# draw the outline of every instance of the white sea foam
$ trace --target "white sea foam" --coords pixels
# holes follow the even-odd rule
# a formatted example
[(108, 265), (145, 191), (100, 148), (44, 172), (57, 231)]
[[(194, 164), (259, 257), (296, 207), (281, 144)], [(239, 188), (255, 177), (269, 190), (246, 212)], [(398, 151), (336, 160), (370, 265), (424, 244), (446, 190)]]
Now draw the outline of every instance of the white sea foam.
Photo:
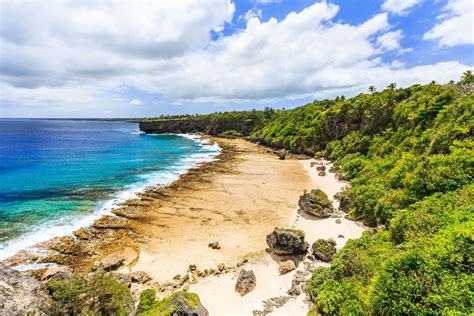
[[(82, 227), (86, 227), (104, 215), (115, 215), (111, 213), (112, 209), (120, 207), (121, 203), (126, 200), (136, 198), (138, 193), (143, 192), (148, 188), (154, 186), (165, 186), (170, 184), (177, 179), (188, 170), (203, 163), (210, 162), (216, 160), (216, 156), (221, 152), (221, 148), (216, 143), (212, 143), (198, 135), (188, 134), (178, 134), (179, 136), (191, 139), (201, 145), (202, 152), (193, 153), (178, 162), (174, 166), (170, 166), (166, 171), (155, 172), (139, 176), (142, 180), (129, 185), (122, 190), (115, 193), (113, 199), (100, 203), (92, 214), (80, 217), (73, 215), (54, 220), (51, 220), (44, 224), (36, 227), (16, 239), (10, 241), (0, 248), (0, 260), (5, 259), (24, 249), (33, 252), (38, 252), (34, 245), (59, 236), (72, 235), (72, 232)], [(43, 266), (31, 265), (28, 269), (40, 268)], [(22, 269), (25, 267), (18, 267)]]

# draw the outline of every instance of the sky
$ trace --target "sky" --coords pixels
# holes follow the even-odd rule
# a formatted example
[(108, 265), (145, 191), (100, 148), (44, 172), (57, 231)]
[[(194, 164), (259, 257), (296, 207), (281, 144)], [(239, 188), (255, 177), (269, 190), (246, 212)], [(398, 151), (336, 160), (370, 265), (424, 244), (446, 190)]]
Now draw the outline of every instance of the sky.
[(372, 84), (380, 90), (394, 81), (399, 87), (436, 81), (442, 83), (459, 79), (463, 72), (474, 67), (474, 0), (338, 0), (326, 1), (292, 0), (146, 0), (96, 1), (88, 0), (28, 1), (0, 0), (0, 118), (19, 117), (43, 118), (50, 117), (148, 117), (166, 114), (205, 113), (220, 111), (260, 109), (265, 107), (290, 108), (310, 102), (342, 95), (349, 97), (365, 91)]

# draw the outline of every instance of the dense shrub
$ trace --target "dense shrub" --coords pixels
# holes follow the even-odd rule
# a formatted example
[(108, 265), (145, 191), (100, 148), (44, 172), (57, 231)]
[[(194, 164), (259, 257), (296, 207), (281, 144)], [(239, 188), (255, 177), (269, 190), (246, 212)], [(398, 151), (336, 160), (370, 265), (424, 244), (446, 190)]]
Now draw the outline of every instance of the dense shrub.
[(133, 301), (129, 289), (114, 279), (108, 274), (100, 273), (96, 273), (91, 276), (87, 277), (76, 275), (69, 279), (53, 279), (47, 283), (47, 287), (53, 302), (54, 315), (126, 315), (133, 310)]

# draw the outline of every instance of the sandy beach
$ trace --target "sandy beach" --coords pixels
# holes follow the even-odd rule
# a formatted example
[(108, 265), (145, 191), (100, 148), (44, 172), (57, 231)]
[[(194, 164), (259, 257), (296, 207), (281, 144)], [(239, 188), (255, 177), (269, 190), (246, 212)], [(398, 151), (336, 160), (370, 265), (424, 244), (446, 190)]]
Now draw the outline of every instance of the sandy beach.
[[(345, 219), (341, 214), (325, 219), (317, 218), (298, 210), (298, 198), (304, 191), (319, 188), (325, 192), (337, 208), (338, 202), (332, 197), (349, 183), (337, 180), (334, 173), (328, 172), (323, 176), (319, 176), (314, 164), (324, 164), (327, 171), (332, 164), (328, 161), (290, 157), (281, 161), (271, 150), (240, 139), (211, 138), (210, 141), (218, 143), (222, 151), (217, 160), (190, 170), (170, 186), (150, 189), (143, 193), (136, 199), (125, 202), (122, 208), (113, 211), (117, 216), (106, 216), (92, 225), (75, 232), (75, 238), (69, 237), (56, 238), (40, 246), (50, 251), (46, 257), (39, 258), (40, 262), (51, 262), (72, 267), (76, 271), (88, 271), (99, 261), (110, 255), (120, 255), (126, 259), (118, 272), (125, 273), (144, 271), (153, 279), (146, 284), (133, 284), (132, 289), (136, 297), (142, 289), (153, 287), (157, 289), (160, 297), (179, 289), (184, 289), (197, 293), (211, 315), (250, 315), (255, 311), (280, 315), (305, 315), (309, 307), (305, 294), (289, 295), (288, 291), (295, 279), (299, 280), (301, 289), (315, 267), (328, 264), (317, 260), (306, 258), (282, 257), (271, 254), (267, 251), (266, 237), (275, 227), (292, 228), (303, 230), (310, 245), (318, 238), (335, 239), (339, 250), (349, 239), (360, 237), (364, 229), (362, 224)], [(242, 268), (255, 271), (257, 286), (253, 291), (242, 297), (234, 291), (237, 274)], [(296, 269), (283, 275), (278, 272), (279, 262), (288, 259), (295, 260)], [(10, 263), (28, 263), (39, 259), (23, 252), (11, 259)], [(208, 244), (219, 242), (219, 249), (212, 249)], [(189, 271), (190, 266), (196, 267), (194, 272)], [(39, 276), (44, 271), (35, 271)]]

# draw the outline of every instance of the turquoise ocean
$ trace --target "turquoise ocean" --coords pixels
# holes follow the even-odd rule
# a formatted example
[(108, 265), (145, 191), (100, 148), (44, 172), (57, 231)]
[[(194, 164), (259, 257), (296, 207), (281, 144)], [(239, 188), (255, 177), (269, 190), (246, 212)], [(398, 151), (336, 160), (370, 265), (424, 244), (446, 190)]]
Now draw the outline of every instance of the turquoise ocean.
[(24, 120), (0, 119), (0, 259), (7, 258), (20, 250), (57, 236), (67, 235), (79, 227), (87, 226), (102, 215), (108, 213), (114, 206), (151, 186), (169, 184), (190, 168), (204, 162), (213, 160), (220, 150), (218, 146), (189, 135), (146, 135), (140, 132), (136, 123), (77, 120)]

